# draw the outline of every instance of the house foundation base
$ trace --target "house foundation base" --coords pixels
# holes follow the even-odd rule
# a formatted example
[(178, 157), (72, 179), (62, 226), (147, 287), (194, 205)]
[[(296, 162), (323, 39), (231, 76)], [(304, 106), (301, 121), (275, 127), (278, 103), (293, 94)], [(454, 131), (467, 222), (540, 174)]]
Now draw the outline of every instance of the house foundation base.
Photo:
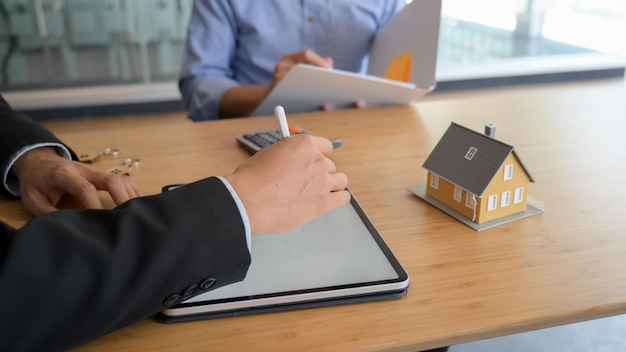
[(426, 185), (420, 185), (409, 188), (408, 190), (415, 195), (428, 203), (444, 212), (477, 231), (481, 231), (528, 217), (538, 214), (544, 213), (543, 206), (539, 204), (541, 202), (529, 202), (525, 211), (505, 216), (504, 217), (489, 221), (479, 224), (472, 221), (460, 213), (426, 194)]

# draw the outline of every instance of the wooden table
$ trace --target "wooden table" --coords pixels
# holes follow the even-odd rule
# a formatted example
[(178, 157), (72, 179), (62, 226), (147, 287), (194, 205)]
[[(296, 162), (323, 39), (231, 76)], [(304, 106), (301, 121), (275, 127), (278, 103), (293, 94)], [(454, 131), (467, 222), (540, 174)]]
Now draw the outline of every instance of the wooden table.
[[(151, 320), (141, 321), (77, 348), (81, 351), (139, 351), (176, 350), (289, 351), (420, 350), (626, 313), (626, 87), (622, 80), (434, 94), (415, 106), (289, 115), (290, 123), (327, 137), (343, 139), (344, 145), (331, 156), (341, 171), (348, 173), (351, 189), (412, 278), (408, 296), (398, 300), (167, 325)], [(426, 174), (421, 165), (452, 120), (480, 132), (486, 123), (497, 123), (497, 138), (514, 146), (536, 180), (529, 193), (545, 202), (545, 213), (478, 233), (410, 194), (406, 188), (426, 182)], [(104, 119), (47, 124), (78, 151), (117, 147), (123, 155), (141, 157), (142, 165), (131, 174), (146, 194), (157, 193), (164, 184), (187, 182), (210, 175), (228, 173), (250, 155), (236, 145), (236, 134), (276, 127), (273, 117), (193, 123), (180, 114), (166, 117)], [(19, 227), (28, 217), (17, 202), (0, 201), (1, 219)]]

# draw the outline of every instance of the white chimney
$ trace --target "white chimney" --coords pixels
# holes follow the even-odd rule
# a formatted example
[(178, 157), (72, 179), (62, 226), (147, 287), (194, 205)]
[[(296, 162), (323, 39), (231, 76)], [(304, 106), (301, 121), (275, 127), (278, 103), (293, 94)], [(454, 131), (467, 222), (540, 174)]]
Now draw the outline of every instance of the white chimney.
[(495, 138), (496, 129), (496, 125), (492, 123), (485, 125), (485, 130), (484, 134), (492, 138)]

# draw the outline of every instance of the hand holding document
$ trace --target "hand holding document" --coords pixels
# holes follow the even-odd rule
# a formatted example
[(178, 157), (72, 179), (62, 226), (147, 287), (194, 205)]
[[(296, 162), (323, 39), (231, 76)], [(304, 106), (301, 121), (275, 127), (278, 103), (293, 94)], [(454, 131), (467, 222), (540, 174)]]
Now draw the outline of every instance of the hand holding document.
[(379, 30), (374, 39), (370, 53), (366, 75), (341, 70), (296, 63), (282, 78), (252, 115), (272, 115), (275, 105), (280, 105), (292, 113), (306, 112), (323, 110), (324, 105), (331, 106), (335, 109), (353, 108), (359, 100), (369, 107), (385, 105), (404, 105), (414, 103), (434, 89), (441, 7), (441, 0), (415, 0), (409, 4), (383, 27)]

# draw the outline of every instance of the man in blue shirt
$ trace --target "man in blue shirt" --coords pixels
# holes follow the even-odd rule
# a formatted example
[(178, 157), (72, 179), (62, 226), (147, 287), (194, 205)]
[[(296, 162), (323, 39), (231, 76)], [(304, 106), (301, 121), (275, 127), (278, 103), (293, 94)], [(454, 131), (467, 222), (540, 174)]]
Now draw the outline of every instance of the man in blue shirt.
[(191, 14), (179, 85), (185, 105), (192, 120), (203, 120), (233, 117), (249, 116), (293, 65), (302, 63), (363, 73), (373, 37), (377, 31), (405, 6), (406, 0), (313, 0), (291, 1), (270, 0), (262, 1), (248, 0), (230, 1), (222, 0), (202, 1), (196, 0)]

